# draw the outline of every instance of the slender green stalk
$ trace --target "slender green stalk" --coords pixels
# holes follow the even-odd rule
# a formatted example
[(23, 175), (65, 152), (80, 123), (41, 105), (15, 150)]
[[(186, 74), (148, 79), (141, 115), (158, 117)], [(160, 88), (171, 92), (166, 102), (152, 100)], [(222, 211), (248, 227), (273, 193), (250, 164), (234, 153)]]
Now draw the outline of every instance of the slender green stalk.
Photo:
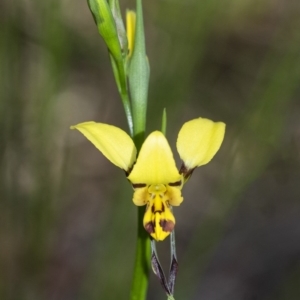
[[(137, 16), (136, 22), (135, 45), (129, 67), (129, 77), (128, 75), (131, 97), (133, 124), (133, 138), (137, 148), (139, 150), (144, 140), (146, 121), (147, 99), (148, 94), (149, 72), (149, 67), (145, 51), (145, 43), (142, 8), (142, 0), (137, 0), (136, 3)], [(142, 226), (145, 207), (138, 207), (138, 218), (137, 222), (138, 226), (135, 264), (131, 291), (130, 300), (142, 300), (146, 298), (150, 269), (150, 259), (151, 255), (150, 246), (150, 239), (148, 234)]]
[(141, 300), (146, 299), (148, 284), (150, 268), (150, 242), (149, 235), (141, 225), (143, 222), (144, 210), (146, 209), (143, 207), (138, 207), (138, 235), (136, 248), (136, 252), (134, 272), (131, 291), (130, 300)]

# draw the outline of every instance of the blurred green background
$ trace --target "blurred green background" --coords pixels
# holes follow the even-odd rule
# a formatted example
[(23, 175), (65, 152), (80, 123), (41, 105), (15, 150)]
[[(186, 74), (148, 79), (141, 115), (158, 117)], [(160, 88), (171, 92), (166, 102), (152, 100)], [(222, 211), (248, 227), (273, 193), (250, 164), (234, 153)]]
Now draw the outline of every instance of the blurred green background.
[[(225, 142), (211, 163), (197, 170), (183, 190), (185, 200), (181, 206), (175, 209), (179, 270), (175, 292), (176, 299), (234, 300), (300, 300), (300, 18), (300, 2), (296, 0), (165, 0), (145, 1), (144, 8), (147, 51), (151, 67), (147, 132), (160, 128), (162, 109), (166, 106), (168, 114), (167, 134), (179, 165), (175, 147), (177, 133), (185, 121), (200, 116), (227, 123)], [(0, 300), (65, 300), (128, 299), (134, 260), (136, 231), (136, 208), (131, 202), (132, 191), (122, 171), (114, 167), (87, 141), (78, 133), (69, 130), (70, 125), (89, 120), (109, 123), (127, 129), (126, 121), (114, 81), (106, 48), (98, 33), (85, 1), (57, 0), (42, 1), (26, 0), (13, 1), (2, 0), (0, 4), (0, 281)], [(157, 279), (151, 274), (148, 300), (166, 299)], [(159, 253), (168, 268), (169, 243), (159, 244)], [(121, 0), (121, 9), (134, 8), (134, 1)]]

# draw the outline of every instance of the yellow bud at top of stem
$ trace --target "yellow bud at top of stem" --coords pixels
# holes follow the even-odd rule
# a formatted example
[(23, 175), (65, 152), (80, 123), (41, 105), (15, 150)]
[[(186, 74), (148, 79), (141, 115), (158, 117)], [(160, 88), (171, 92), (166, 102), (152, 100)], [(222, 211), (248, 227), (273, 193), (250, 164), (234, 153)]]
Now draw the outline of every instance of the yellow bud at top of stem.
[(128, 48), (128, 57), (130, 57), (132, 55), (134, 47), (135, 37), (136, 18), (136, 14), (135, 12), (131, 10), (127, 10), (126, 15), (126, 26), (127, 30)]

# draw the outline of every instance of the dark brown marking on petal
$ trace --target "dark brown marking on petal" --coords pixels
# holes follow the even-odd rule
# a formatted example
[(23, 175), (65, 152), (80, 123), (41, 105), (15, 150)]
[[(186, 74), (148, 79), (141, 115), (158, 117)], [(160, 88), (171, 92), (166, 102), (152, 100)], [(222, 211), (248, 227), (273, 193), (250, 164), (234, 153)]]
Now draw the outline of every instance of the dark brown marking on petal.
[(163, 231), (167, 232), (171, 232), (174, 229), (175, 225), (172, 221), (163, 219), (164, 220), (160, 220), (160, 223), (159, 223), (163, 230)]
[(192, 174), (195, 169), (195, 168), (192, 169), (188, 169), (183, 162), (182, 165), (179, 171), (180, 174), (183, 174), (184, 178), (187, 180)]
[(162, 202), (162, 210), (160, 211), (165, 212), (165, 206)]
[(179, 171), (180, 174), (184, 174), (185, 175), (188, 171), (188, 170), (184, 163), (183, 162)]
[(139, 188), (147, 187), (146, 186), (146, 184), (142, 183), (135, 183), (137, 184), (132, 184), (132, 185), (134, 189)]
[(154, 213), (158, 213), (161, 214), (162, 212), (162, 210), (158, 209), (155, 210), (154, 208), (152, 212)]
[(172, 183), (167, 184), (170, 186), (181, 186), (182, 183), (180, 179), (179, 181)]
[(144, 227), (146, 231), (150, 234), (154, 233), (155, 229), (155, 224), (151, 222), (150, 222), (146, 224), (145, 225)]
[(132, 164), (133, 165), (129, 167), (128, 170), (124, 170), (127, 178), (130, 174), (133, 168), (136, 163), (136, 161)]
[(155, 211), (154, 203), (151, 207), (151, 212), (154, 213)]

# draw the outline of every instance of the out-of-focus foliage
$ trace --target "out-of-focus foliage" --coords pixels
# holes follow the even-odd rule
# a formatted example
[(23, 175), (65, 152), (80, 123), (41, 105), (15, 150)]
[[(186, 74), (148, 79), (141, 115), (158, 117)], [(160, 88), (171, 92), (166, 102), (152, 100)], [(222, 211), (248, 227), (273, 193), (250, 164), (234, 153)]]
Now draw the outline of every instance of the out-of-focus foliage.
[[(144, 2), (147, 52), (151, 67), (148, 119), (148, 132), (160, 128), (162, 109), (166, 106), (168, 113), (167, 135), (174, 149), (177, 132), (184, 121), (200, 116), (227, 123), (227, 130), (224, 144), (212, 163), (196, 171), (183, 191), (185, 202), (175, 209), (179, 266), (175, 295), (180, 299), (230, 300), (234, 299), (295, 300), (300, 298), (300, 238), (300, 89), (300, 1), (266, 0), (200, 0), (158, 0)], [(0, 299), (64, 299), (124, 299), (128, 298), (133, 267), (136, 232), (136, 211), (131, 199), (132, 193), (123, 173), (109, 164), (94, 147), (69, 129), (70, 125), (89, 120), (107, 123), (126, 128), (126, 121), (114, 81), (106, 48), (99, 35), (85, 1), (4, 1), (0, 5), (0, 255)], [(149, 289), (149, 299), (166, 299), (154, 276)], [(134, 7), (134, 1), (121, 1), (122, 10)], [(159, 252), (167, 257), (169, 253), (162, 247)]]

